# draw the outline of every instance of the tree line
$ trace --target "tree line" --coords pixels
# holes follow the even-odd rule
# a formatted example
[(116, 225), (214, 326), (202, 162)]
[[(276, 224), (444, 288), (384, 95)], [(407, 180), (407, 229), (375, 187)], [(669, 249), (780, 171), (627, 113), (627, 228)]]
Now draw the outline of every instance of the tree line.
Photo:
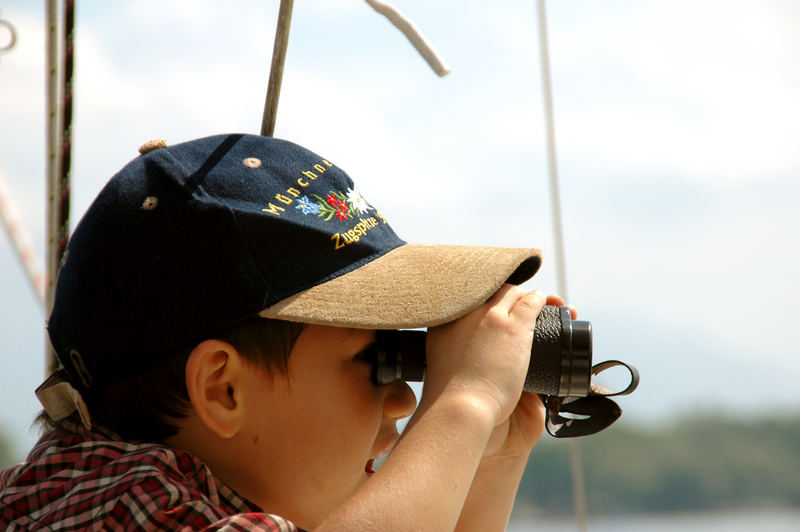
[[(789, 416), (739, 420), (707, 414), (684, 418), (657, 429), (626, 425), (622, 421), (601, 433), (580, 439), (587, 508), (590, 514), (600, 514), (657, 511), (681, 511), (774, 506), (800, 507), (800, 412)], [(532, 454), (517, 499), (517, 508), (533, 509), (537, 512), (559, 514), (573, 512), (568, 442), (544, 436)]]

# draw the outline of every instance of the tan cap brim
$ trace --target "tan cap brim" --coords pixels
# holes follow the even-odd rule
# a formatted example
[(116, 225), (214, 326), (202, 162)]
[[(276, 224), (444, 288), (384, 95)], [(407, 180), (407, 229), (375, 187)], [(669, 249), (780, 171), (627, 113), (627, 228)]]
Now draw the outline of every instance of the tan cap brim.
[(466, 314), (486, 301), (505, 283), (520, 284), (534, 275), (541, 264), (541, 253), (539, 249), (405, 244), (348, 273), (289, 297), (259, 312), (262, 317), (345, 327), (373, 329), (393, 329), (426, 327), (446, 323)]

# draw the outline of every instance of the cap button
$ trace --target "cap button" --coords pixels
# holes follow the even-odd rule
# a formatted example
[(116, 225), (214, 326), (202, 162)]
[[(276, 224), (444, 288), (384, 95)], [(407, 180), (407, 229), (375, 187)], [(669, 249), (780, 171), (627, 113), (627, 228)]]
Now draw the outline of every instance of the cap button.
[(167, 147), (167, 142), (163, 139), (155, 139), (147, 142), (142, 145), (138, 150), (140, 154), (145, 154), (157, 149), (163, 148)]

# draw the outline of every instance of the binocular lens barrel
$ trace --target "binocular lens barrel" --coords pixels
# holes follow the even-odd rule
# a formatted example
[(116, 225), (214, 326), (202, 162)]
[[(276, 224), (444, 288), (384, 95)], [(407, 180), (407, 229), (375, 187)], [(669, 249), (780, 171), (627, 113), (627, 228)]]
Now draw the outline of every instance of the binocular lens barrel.
[(576, 397), (589, 395), (592, 361), (592, 325), (586, 321), (573, 321), (568, 307), (545, 306), (537, 319), (534, 334), (530, 363), (524, 387), (526, 391), (562, 397)]

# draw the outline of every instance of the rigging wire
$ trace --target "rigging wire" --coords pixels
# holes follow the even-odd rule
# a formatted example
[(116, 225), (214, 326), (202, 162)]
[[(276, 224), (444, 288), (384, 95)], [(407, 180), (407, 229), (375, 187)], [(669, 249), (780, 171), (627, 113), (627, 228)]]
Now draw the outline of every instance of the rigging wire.
[[(554, 242), (556, 254), (557, 282), (559, 293), (568, 302), (563, 230), (555, 140), (555, 131), (553, 115), (552, 88), (550, 72), (548, 39), (545, 0), (537, 0), (540, 47), (540, 59), (542, 74), (542, 86), (546, 134), (548, 169), (550, 184), (552, 220), (554, 235)], [(568, 444), (569, 448), (570, 464), (576, 518), (579, 532), (584, 532), (586, 528), (586, 500), (580, 444), (577, 439), (571, 439)]]

